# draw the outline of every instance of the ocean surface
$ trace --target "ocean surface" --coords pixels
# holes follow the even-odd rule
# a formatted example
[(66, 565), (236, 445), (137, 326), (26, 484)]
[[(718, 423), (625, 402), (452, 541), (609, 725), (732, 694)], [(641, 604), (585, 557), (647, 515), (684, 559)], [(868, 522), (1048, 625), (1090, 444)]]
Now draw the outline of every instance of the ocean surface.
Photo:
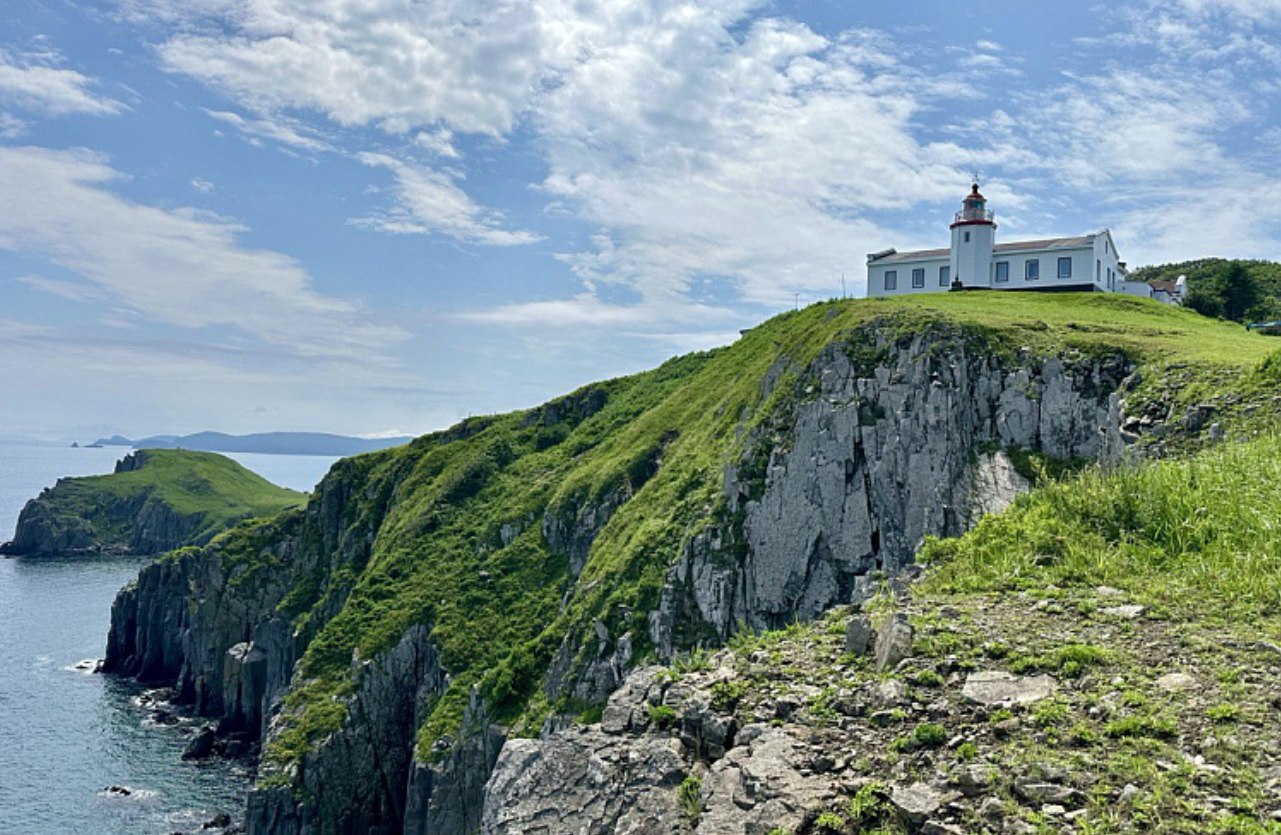
[[(76, 669), (78, 662), (102, 657), (110, 619), (110, 605), (117, 591), (134, 578), (145, 559), (115, 557), (90, 559), (0, 559), (0, 835), (165, 835), (178, 831), (195, 831), (221, 811), (237, 817), (249, 776), (242, 767), (222, 761), (183, 763), (179, 756), (197, 725), (194, 721), (175, 726), (155, 726), (133, 701), (143, 690), (130, 683)], [(0, 541), (11, 539), (22, 504), (63, 476), (109, 473), (128, 448), (81, 449), (0, 442)], [(231, 454), (234, 459), (279, 485), (309, 491), (335, 460), (329, 457)], [(113, 786), (129, 787), (130, 796), (104, 791)]]

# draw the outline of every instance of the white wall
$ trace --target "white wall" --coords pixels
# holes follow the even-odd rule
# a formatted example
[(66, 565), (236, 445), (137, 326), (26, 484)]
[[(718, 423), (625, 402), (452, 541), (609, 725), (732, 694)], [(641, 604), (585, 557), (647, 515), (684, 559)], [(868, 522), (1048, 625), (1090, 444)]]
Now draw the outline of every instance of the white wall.
[[(1042, 251), (1024, 251), (994, 254), (987, 284), (967, 283), (968, 287), (989, 286), (993, 289), (1019, 290), (1060, 286), (1076, 286), (1093, 284), (1095, 251), (1087, 246), (1076, 249), (1062, 249)], [(939, 292), (949, 288), (938, 286), (938, 267), (950, 264), (946, 259), (928, 259), (919, 261), (907, 261), (884, 264), (873, 262), (868, 268), (868, 297), (896, 296), (916, 293)], [(925, 288), (911, 287), (911, 273), (914, 268), (925, 268)], [(1058, 261), (1060, 257), (1071, 258), (1071, 277), (1058, 278)], [(890, 292), (884, 291), (885, 273), (890, 270), (897, 271), (897, 290)], [(1026, 280), (1027, 261), (1038, 260), (1040, 277), (1036, 280)], [(1009, 281), (996, 282), (997, 262), (1006, 262), (1009, 266)], [(1104, 283), (1106, 283), (1107, 265), (1103, 264)], [(1113, 269), (1115, 269), (1115, 255), (1113, 255)]]
[[(868, 267), (868, 297), (895, 296), (946, 291), (950, 285), (950, 277), (946, 286), (939, 286), (939, 267), (949, 266), (948, 256), (917, 261), (879, 264), (875, 262)], [(885, 274), (894, 270), (897, 274), (897, 290), (888, 292), (884, 289), (885, 285)], [(924, 287), (912, 288), (912, 269), (924, 269)]]
[(1120, 291), (1126, 294), (1146, 298), (1157, 298), (1162, 301), (1166, 301), (1158, 296), (1146, 282), (1124, 281), (1120, 287)]
[(950, 230), (950, 255), (951, 271), (954, 278), (959, 278), (966, 287), (980, 287), (989, 285), (995, 240), (996, 226), (990, 223), (963, 223), (953, 225)]
[(1121, 291), (1123, 286), (1124, 278), (1121, 274), (1119, 264), (1120, 260), (1109, 232), (1095, 237), (1093, 255), (1095, 262), (1092, 266), (1092, 270), (1097, 270), (1098, 274), (1094, 283), (1099, 289), (1111, 291)]
[[(1092, 250), (1088, 248), (1036, 251), (998, 252), (993, 254), (992, 279), (991, 287), (995, 289), (1026, 289), (1038, 287), (1067, 286), (1090, 284), (1093, 280), (1093, 265)], [(1058, 258), (1069, 258), (1071, 265), (1070, 277), (1058, 278)], [(1027, 263), (1033, 260), (1039, 263), (1039, 279), (1027, 280)], [(1008, 281), (997, 282), (998, 263), (1002, 262), (1008, 263)]]

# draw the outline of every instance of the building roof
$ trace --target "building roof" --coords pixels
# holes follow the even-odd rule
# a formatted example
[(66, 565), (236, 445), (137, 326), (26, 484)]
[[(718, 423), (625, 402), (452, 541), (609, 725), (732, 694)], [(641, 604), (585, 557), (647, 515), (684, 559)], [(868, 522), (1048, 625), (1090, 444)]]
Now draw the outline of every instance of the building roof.
[(1046, 239), (998, 244), (994, 245), (994, 253), (1019, 251), (1040, 250), (1073, 249), (1091, 246), (1096, 235), (1086, 235), (1063, 238)]
[(923, 250), (906, 252), (895, 252), (876, 259), (876, 263), (890, 263), (906, 261), (925, 260), (933, 258), (945, 258), (950, 256), (950, 249), (944, 248), (940, 249)]
[[(1073, 249), (1091, 246), (1095, 235), (1085, 235), (1072, 237), (1013, 242), (996, 244), (993, 249), (994, 254), (1009, 252)], [(875, 263), (881, 264), (944, 258), (950, 256), (950, 248), (935, 249), (901, 252), (897, 252), (874, 259)]]
[(1155, 290), (1171, 293), (1177, 292), (1177, 286), (1175, 282), (1166, 280), (1154, 280), (1147, 283)]

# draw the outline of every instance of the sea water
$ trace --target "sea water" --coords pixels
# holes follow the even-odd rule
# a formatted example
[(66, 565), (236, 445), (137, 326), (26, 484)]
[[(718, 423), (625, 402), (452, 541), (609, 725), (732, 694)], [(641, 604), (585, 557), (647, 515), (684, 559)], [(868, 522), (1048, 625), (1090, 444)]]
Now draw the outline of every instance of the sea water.
[[(147, 562), (142, 558), (82, 558), (0, 558), (0, 833), (10, 835), (164, 835), (177, 831), (195, 831), (220, 812), (238, 815), (250, 777), (245, 766), (224, 761), (182, 762), (179, 756), (199, 722), (187, 720), (177, 726), (156, 726), (133, 701), (143, 690), (133, 683), (76, 668), (78, 663), (103, 656), (113, 597)], [(127, 448), (95, 449), (0, 443), (0, 541), (11, 539), (22, 505), (60, 477), (108, 473)], [(238, 461), (276, 484), (309, 491), (335, 459), (330, 457), (230, 454)], [(112, 786), (128, 788), (130, 794), (108, 791)]]

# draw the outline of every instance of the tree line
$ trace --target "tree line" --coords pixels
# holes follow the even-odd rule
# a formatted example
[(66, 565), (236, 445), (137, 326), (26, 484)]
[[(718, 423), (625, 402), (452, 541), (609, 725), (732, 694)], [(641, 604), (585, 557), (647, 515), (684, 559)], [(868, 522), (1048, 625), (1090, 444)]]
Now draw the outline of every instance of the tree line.
[(1175, 281), (1181, 275), (1186, 275), (1188, 290), (1183, 304), (1207, 316), (1246, 323), (1281, 319), (1281, 263), (1263, 260), (1208, 258), (1177, 263), (1140, 267), (1129, 274), (1128, 280), (1147, 282), (1158, 280)]

